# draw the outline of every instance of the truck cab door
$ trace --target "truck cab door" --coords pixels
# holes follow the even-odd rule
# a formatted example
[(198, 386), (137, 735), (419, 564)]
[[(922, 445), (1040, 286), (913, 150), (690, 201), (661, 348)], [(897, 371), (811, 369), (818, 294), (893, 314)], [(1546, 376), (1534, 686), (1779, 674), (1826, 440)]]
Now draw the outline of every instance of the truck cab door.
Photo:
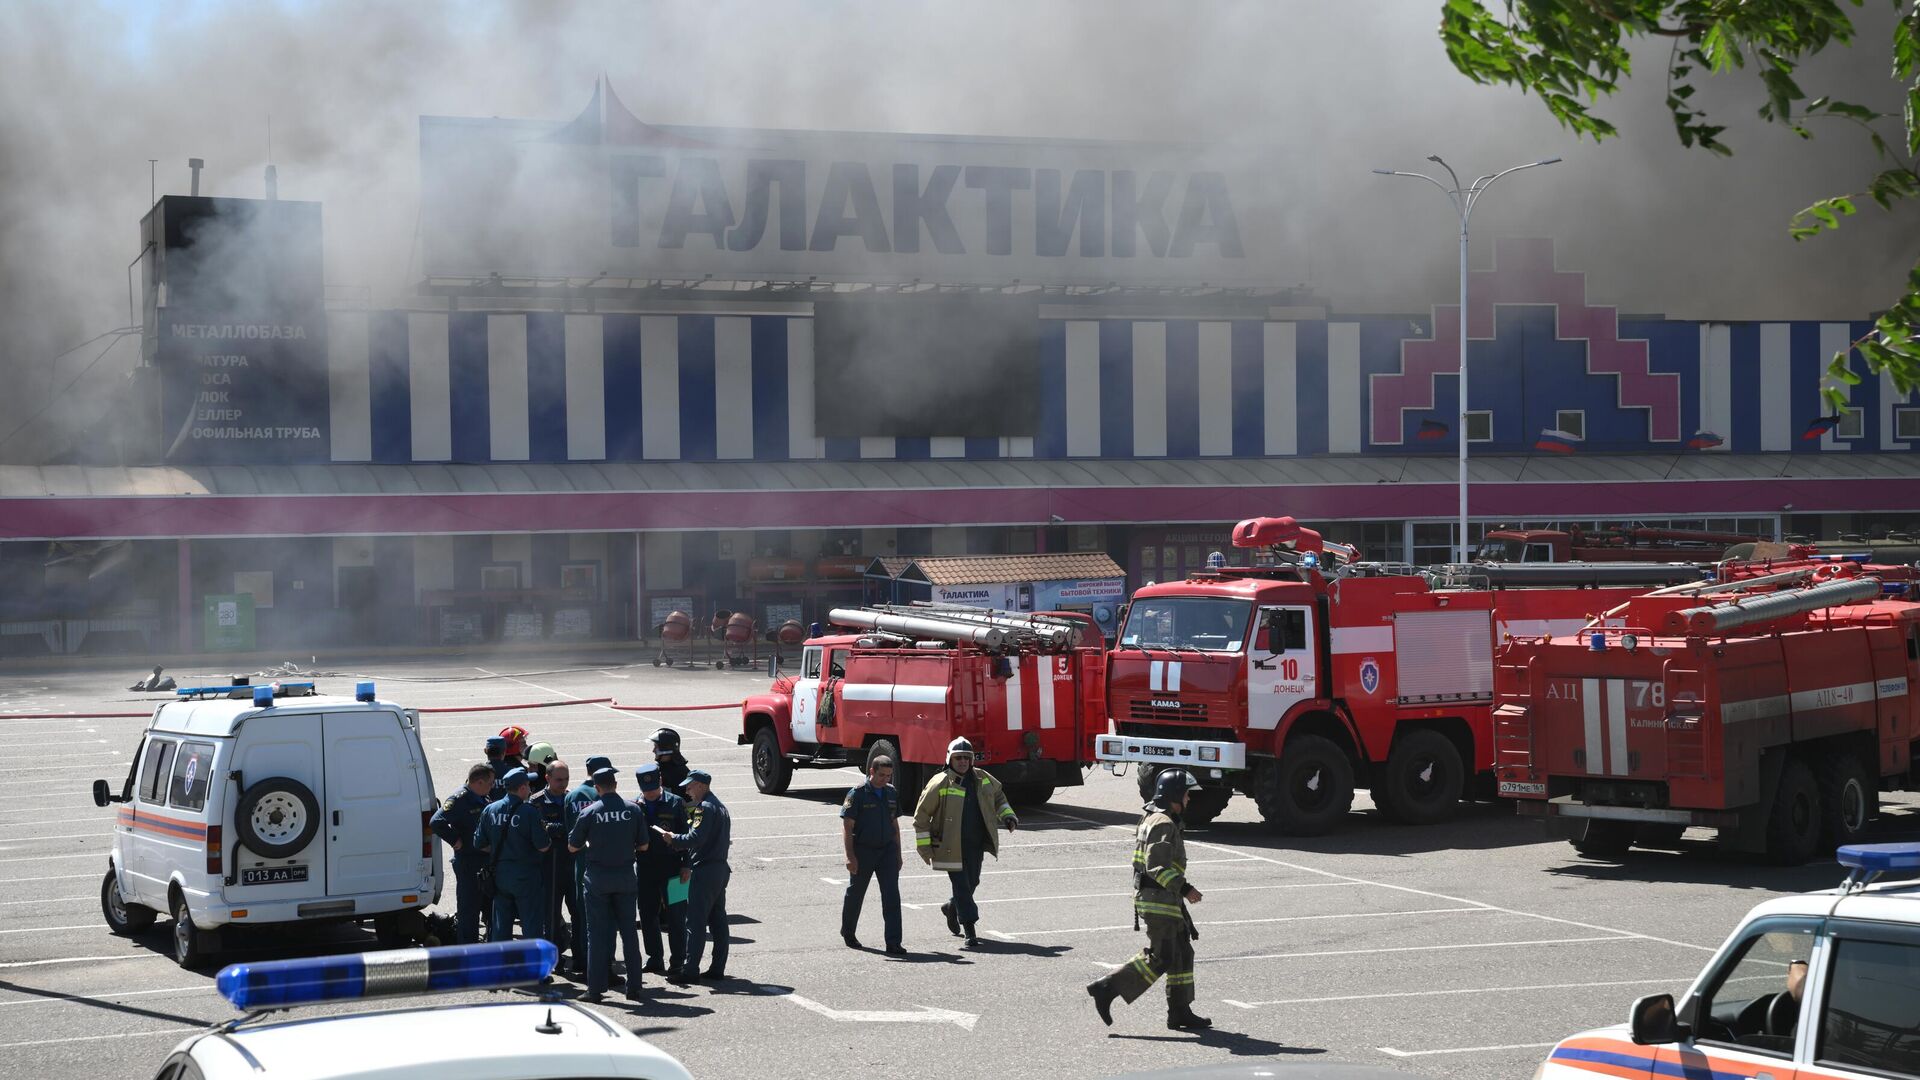
[(1247, 692), (1248, 728), (1255, 730), (1274, 730), (1296, 703), (1318, 697), (1317, 651), (1312, 644), (1317, 640), (1316, 613), (1311, 607), (1274, 606), (1257, 608), (1247, 660)]
[(801, 677), (796, 680), (792, 692), (790, 719), (792, 738), (799, 743), (812, 744), (818, 742), (817, 715), (824, 650), (819, 646), (808, 646), (803, 651)]

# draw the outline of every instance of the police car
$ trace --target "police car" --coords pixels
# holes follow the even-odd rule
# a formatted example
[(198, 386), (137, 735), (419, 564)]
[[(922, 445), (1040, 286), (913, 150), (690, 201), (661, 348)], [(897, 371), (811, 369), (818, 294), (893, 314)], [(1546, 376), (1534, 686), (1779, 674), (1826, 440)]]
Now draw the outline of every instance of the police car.
[(1779, 1080), (1878, 1080), (1920, 1077), (1920, 883), (1873, 884), (1890, 871), (1920, 871), (1920, 843), (1842, 846), (1837, 857), (1850, 874), (1837, 890), (1776, 899), (1757, 906), (1744, 919), (1678, 1002), (1668, 993), (1635, 1001), (1627, 1024), (1578, 1034), (1557, 1044), (1535, 1074), (1537, 1080), (1605, 1077), (1696, 1077), (1706, 1080), (1770, 1077)]
[(649, 1080), (692, 1080), (678, 1061), (585, 1007), (524, 996), (496, 1003), (434, 1005), (267, 1021), (269, 1014), (295, 1007), (384, 996), (467, 992), (537, 985), (551, 970), (558, 954), (552, 943), (534, 938), (490, 944), (389, 951), (344, 956), (230, 965), (215, 978), (219, 993), (246, 1015), (185, 1040), (172, 1050), (155, 1073), (155, 1080), (394, 1080), (453, 1076), (465, 1080), (530, 1080), (537, 1077), (645, 1078)]
[(173, 956), (182, 966), (195, 967), (218, 951), (223, 926), (371, 920), (387, 945), (406, 939), (404, 920), (436, 901), (441, 887), (441, 861), (428, 823), (437, 804), (415, 713), (377, 698), (373, 682), (360, 682), (353, 698), (318, 696), (311, 682), (183, 688), (156, 709), (118, 794), (103, 780), (94, 781), (94, 803), (117, 808), (113, 844), (101, 889), (102, 914), (113, 933), (138, 934), (163, 914), (171, 916)]

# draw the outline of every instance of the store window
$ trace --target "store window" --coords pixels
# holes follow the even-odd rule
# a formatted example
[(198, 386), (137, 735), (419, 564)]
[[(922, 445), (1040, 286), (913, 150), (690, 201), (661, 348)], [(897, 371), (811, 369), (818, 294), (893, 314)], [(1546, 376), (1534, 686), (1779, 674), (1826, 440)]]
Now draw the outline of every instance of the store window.
[(1864, 410), (1856, 408), (1844, 408), (1839, 412), (1840, 420), (1833, 432), (1835, 439), (1859, 439), (1864, 437)]
[(1920, 407), (1895, 408), (1894, 414), (1896, 435), (1901, 439), (1920, 439)]
[(1556, 414), (1555, 429), (1581, 440), (1585, 440), (1585, 417), (1584, 410), (1558, 410)]
[(1491, 442), (1493, 438), (1492, 411), (1468, 411), (1466, 415), (1465, 426), (1469, 443), (1482, 442)]

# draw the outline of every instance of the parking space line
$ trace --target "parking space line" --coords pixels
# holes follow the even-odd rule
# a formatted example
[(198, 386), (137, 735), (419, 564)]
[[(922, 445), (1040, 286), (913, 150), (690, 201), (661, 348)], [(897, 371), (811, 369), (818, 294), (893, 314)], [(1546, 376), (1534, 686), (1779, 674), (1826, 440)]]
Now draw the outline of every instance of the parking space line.
[[(1133, 894), (1130, 890), (1100, 893), (1055, 895), (1051, 896), (975, 899), (976, 905), (1043, 902), (1056, 900), (1097, 898), (1104, 899), (1132, 898)], [(1351, 887), (1349, 882), (1312, 882), (1234, 887), (1211, 888), (1205, 891), (1210, 895), (1216, 893), (1343, 887)], [(901, 906), (917, 910), (937, 906), (931, 903), (910, 903), (903, 901)], [(841, 883), (837, 879), (822, 879)]]
[(1546, 1043), (1514, 1044), (1461, 1048), (1440, 1049), (1416, 1051), (1404, 1051), (1384, 1046), (1375, 1048), (1380, 1052), (1398, 1058), (1409, 1058), (1426, 1056), (1527, 1049), (1550, 1048), (1559, 1044), (1556, 1041)]
[(37, 933), (101, 928), (101, 923), (89, 923), (75, 925), (15, 928), (0, 929), (0, 934)]
[(0, 864), (27, 863), (73, 859), (90, 858), (98, 859), (105, 855), (105, 850), (71, 854), (40, 856), (29, 856), (14, 858), (0, 858)]
[[(1101, 864), (1089, 866), (1066, 866), (983, 871), (983, 876), (993, 876), (1057, 872), (1086, 872), (1091, 871), (1108, 872), (1130, 870), (1132, 864)], [(923, 874), (903, 874), (898, 878), (901, 882), (912, 880), (934, 880), (945, 882), (949, 880), (945, 872)], [(1189, 860), (1188, 865), (1246, 862), (1255, 860), (1238, 858), (1209, 859)]]
[(15, 906), (37, 904), (44, 904), (87, 901), (95, 899), (91, 896), (77, 896), (73, 897), (58, 897), (27, 900), (5, 901), (0, 901), (0, 906)]
[(1247, 1010), (1270, 1006), (1427, 997), (1468, 995), (1549, 990), (1671, 984), (1690, 984), (1695, 975), (1690, 974), (1670, 979), (1653, 978), (1613, 981), (1523, 985), (1474, 988), (1463, 988), (1285, 999), (1249, 1002), (1230, 999), (1221, 999), (1225, 1004)]
[(36, 1040), (0, 1044), (0, 1049), (21, 1048), (48, 1045), (166, 1035), (180, 1036), (184, 1032), (202, 1030), (199, 1025), (178, 1025), (173, 1027), (143, 1031)]
[(1417, 946), (1407, 946), (1208, 957), (1199, 957), (1197, 963), (1215, 963), (1334, 956), (1367, 955), (1415, 952), (1447, 951), (1501, 947), (1539, 946), (1644, 940), (1637, 935), (1611, 935), (1560, 939), (1541, 939), (1475, 943), (1463, 943)]
[[(803, 854), (802, 855), (762, 856), (754, 857), (756, 861), (766, 862), (804, 860), (831, 861), (844, 861), (844, 852)], [(1005, 851), (1009, 851), (1056, 847), (1083, 846), (1093, 841), (1057, 841), (1015, 845), (1001, 849)], [(737, 837), (733, 838), (736, 842), (745, 839), (788, 839), (792, 837)], [(903, 854), (915, 850), (914, 846), (910, 844), (902, 847)], [(818, 834), (802, 834), (809, 836), (817, 836), (823, 840), (828, 837)]]
[[(1342, 874), (1205, 841), (1187, 841), (1190, 847), (1238, 853), (1246, 858), (1297, 871), (1450, 902), (1478, 906), (1507, 914), (1617, 935), (1637, 938), (1674, 947), (1711, 953), (1717, 951), (1718, 945), (1702, 945), (1668, 939), (1623, 929), (1504, 907), (1472, 899)], [(1108, 828), (1132, 832), (1129, 826), (1111, 825), (1054, 810), (1038, 812)]]
[[(1490, 910), (1482, 907), (1459, 907), (1401, 911), (1373, 912), (1344, 912), (1296, 916), (1272, 917), (1196, 922), (1199, 927), (1207, 927), (1283, 923), (1291, 922), (1424, 915), (1451, 913), (1481, 913)], [(1131, 929), (1130, 924), (1107, 926), (1040, 930), (1013, 932), (996, 932), (998, 936), (1014, 939), (1045, 935), (1119, 931)]]
[[(540, 685), (527, 680), (493, 672), (483, 668), (475, 667), (482, 673), (570, 699), (579, 699), (583, 696)], [(733, 744), (737, 741), (733, 737), (714, 735), (691, 727), (676, 726), (675, 730)], [(602, 703), (594, 703), (594, 707), (610, 712), (618, 716), (645, 719), (645, 714), (637, 711), (617, 709)]]
[(171, 957), (157, 952), (139, 952), (113, 955), (55, 958), (22, 961), (0, 962), (0, 969), (8, 969), (78, 963), (91, 963), (141, 959), (171, 959)]
[(125, 998), (163, 994), (203, 991), (209, 988), (204, 983), (198, 986), (127, 991), (106, 994), (90, 995), (49, 994), (0, 1002), (0, 1007), (67, 1003), (72, 1002), (115, 1001)]

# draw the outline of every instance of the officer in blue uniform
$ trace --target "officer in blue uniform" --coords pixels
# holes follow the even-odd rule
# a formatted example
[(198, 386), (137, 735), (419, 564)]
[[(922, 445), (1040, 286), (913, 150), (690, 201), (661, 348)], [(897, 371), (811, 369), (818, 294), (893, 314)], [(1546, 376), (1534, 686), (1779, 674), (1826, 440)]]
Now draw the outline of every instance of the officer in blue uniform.
[(496, 801), (505, 796), (505, 791), (501, 781), (512, 766), (506, 764), (507, 739), (497, 736), (491, 736), (485, 740), (483, 752), (495, 778), (495, 784), (489, 796), (489, 802)]
[(527, 803), (531, 779), (524, 767), (510, 770), (500, 783), (507, 795), (487, 806), (475, 835), (473, 845), (490, 858), (494, 869), (495, 895), (489, 931), (489, 941), (510, 940), (514, 921), (517, 915), (525, 938), (544, 937), (545, 892), (543, 877), (545, 854), (552, 846), (536, 808)]
[[(730, 816), (726, 807), (711, 793), (711, 777), (704, 770), (691, 770), (683, 787), (687, 797), (689, 829), (684, 833), (674, 835), (659, 827), (654, 831), (686, 854), (690, 873), (688, 907), (684, 917), (686, 943), (682, 967), (668, 981), (683, 986), (702, 980), (724, 979), (729, 946), (729, 935), (725, 895), (730, 876)], [(709, 934), (715, 940), (712, 966), (702, 973), (700, 966)]]
[(617, 792), (617, 772), (609, 765), (591, 774), (598, 799), (580, 810), (568, 838), (568, 846), (585, 866), (587, 939), (588, 943), (587, 990), (585, 1001), (601, 1001), (611, 979), (615, 939), (619, 940), (627, 964), (626, 997), (631, 1001), (640, 999), (642, 960), (635, 921), (637, 892), (635, 859), (649, 847), (644, 811), (625, 801)]
[[(683, 967), (685, 898), (670, 904), (667, 890), (671, 882), (687, 885), (689, 874), (682, 854), (663, 841), (651, 843), (638, 856), (639, 910), (642, 938), (648, 957), (645, 971), (656, 974), (676, 973)], [(658, 764), (648, 763), (635, 770), (650, 837), (657, 826), (675, 835), (687, 830), (686, 804), (680, 796), (665, 789)], [(667, 959), (663, 960), (662, 938), (664, 929)]]
[[(591, 778), (598, 770), (611, 767), (611, 760), (603, 755), (589, 755), (584, 762), (586, 776), (582, 782), (564, 795), (564, 825), (569, 836), (581, 809), (599, 799)], [(584, 862), (578, 858), (571, 860), (570, 888), (573, 910), (584, 915), (586, 908), (584, 890)], [(571, 958), (569, 973), (576, 980), (586, 977), (585, 950), (576, 947)], [(612, 985), (621, 985), (621, 981), (617, 976)]]
[(485, 764), (476, 764), (470, 768), (465, 785), (447, 798), (430, 819), (430, 828), (453, 853), (452, 862), (456, 880), (457, 944), (473, 944), (479, 941), (479, 925), (485, 900), (481, 891), (480, 871), (487, 863), (486, 857), (476, 849), (473, 842), (480, 818), (487, 806), (495, 779), (491, 767)]
[(869, 782), (851, 788), (844, 799), (841, 814), (849, 880), (843, 899), (841, 934), (849, 948), (863, 948), (855, 933), (869, 880), (878, 877), (882, 905), (886, 955), (900, 957), (907, 955), (902, 943), (902, 923), (898, 879), (901, 863), (901, 841), (898, 820), (899, 798), (891, 782), (895, 764), (890, 757), (878, 756), (868, 763)]
[(571, 947), (578, 954), (585, 946), (581, 911), (572, 898), (573, 860), (567, 843), (572, 824), (566, 803), (570, 773), (567, 764), (556, 757), (545, 763), (536, 762), (527, 766), (539, 781), (545, 782), (528, 801), (538, 811), (552, 845), (545, 864), (543, 880), (547, 898), (547, 937), (561, 954)]

